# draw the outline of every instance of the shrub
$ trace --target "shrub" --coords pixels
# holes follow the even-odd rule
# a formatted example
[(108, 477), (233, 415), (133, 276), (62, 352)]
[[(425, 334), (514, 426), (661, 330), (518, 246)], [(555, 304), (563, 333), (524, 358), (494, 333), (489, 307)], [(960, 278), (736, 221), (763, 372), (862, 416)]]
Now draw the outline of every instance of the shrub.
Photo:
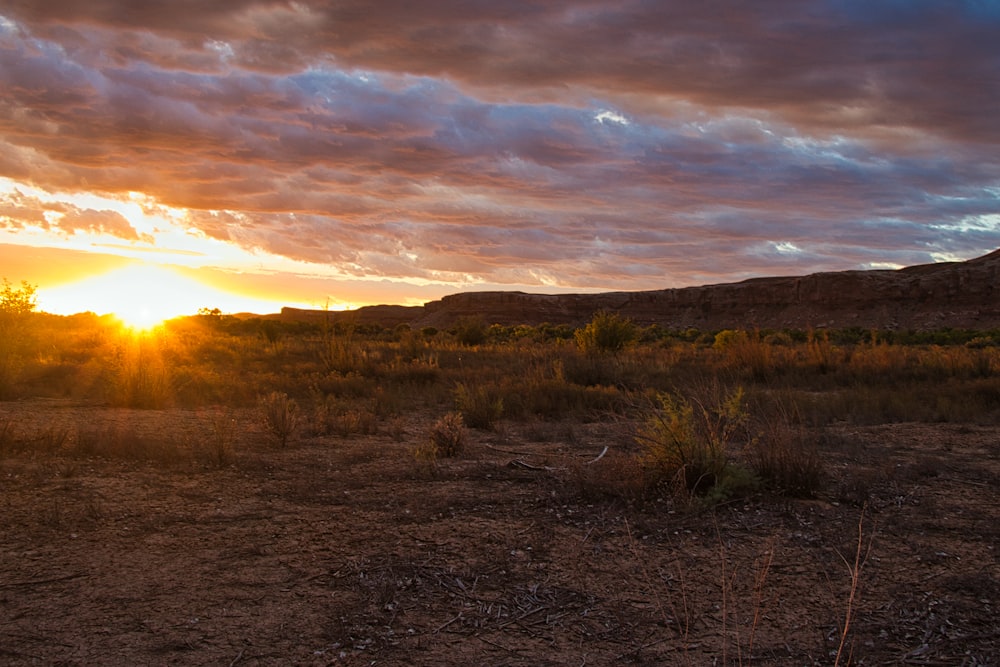
[(742, 330), (724, 330), (716, 334), (713, 347), (718, 353), (722, 355), (724, 364), (730, 368), (744, 372), (751, 379), (757, 381), (765, 380), (776, 372), (782, 364), (775, 346), (767, 343), (761, 339), (759, 331), (755, 331), (751, 334)]
[(738, 388), (727, 394), (717, 385), (708, 389), (703, 398), (665, 393), (658, 394), (658, 403), (636, 437), (643, 450), (640, 459), (646, 471), (648, 483), (653, 485), (674, 484), (690, 493), (704, 495), (715, 489), (729, 496), (740, 492), (751, 483), (748, 477), (730, 461), (729, 450), (733, 446), (744, 447), (752, 442), (749, 415), (744, 406), (742, 389)]
[(445, 457), (453, 457), (458, 455), (465, 447), (467, 439), (467, 432), (462, 415), (456, 412), (452, 412), (445, 415), (434, 424), (430, 433), (430, 440), (434, 455)]
[(162, 343), (155, 334), (147, 333), (123, 334), (115, 350), (113, 365), (114, 372), (112, 401), (115, 405), (132, 408), (153, 409), (165, 408), (169, 403), (171, 395), (171, 375), (162, 357)]
[(607, 311), (598, 311), (590, 322), (584, 328), (577, 331), (574, 336), (580, 349), (588, 353), (619, 353), (637, 337), (637, 331), (635, 325), (628, 319)]
[(364, 352), (354, 339), (356, 328), (351, 321), (332, 324), (325, 321), (318, 343), (317, 356), (324, 370), (330, 373), (345, 375), (361, 373), (365, 370)]
[(615, 359), (604, 355), (588, 354), (579, 354), (565, 358), (563, 365), (563, 371), (566, 381), (573, 384), (587, 387), (606, 386), (613, 386), (619, 383), (622, 375), (621, 364)]
[(456, 323), (454, 331), (456, 340), (463, 345), (468, 346), (474, 346), (482, 344), (486, 340), (488, 331), (486, 324), (481, 318), (473, 316), (459, 318)]
[(454, 389), (455, 404), (458, 411), (468, 427), (486, 430), (492, 429), (495, 424), (502, 416), (504, 406), (502, 397), (496, 395), (486, 387), (481, 385), (473, 389), (462, 383), (458, 383)]
[(14, 388), (22, 369), (27, 345), (30, 335), (27, 319), (36, 307), (36, 287), (22, 281), (20, 288), (12, 286), (5, 277), (0, 291), (0, 398), (9, 398), (13, 396)]
[(289, 439), (294, 433), (298, 424), (298, 406), (294, 399), (289, 398), (287, 394), (280, 392), (273, 392), (261, 398), (259, 405), (264, 426), (266, 430), (282, 447), (286, 446)]
[(234, 444), (237, 438), (238, 426), (233, 413), (228, 410), (217, 409), (211, 415), (211, 437), (209, 443), (210, 447), (207, 454), (211, 462), (217, 466), (222, 467), (228, 464), (232, 457), (234, 449)]
[(759, 437), (755, 438), (747, 452), (750, 465), (763, 482), (782, 494), (794, 497), (812, 498), (822, 486), (826, 476), (822, 460), (816, 446), (811, 446), (805, 429), (800, 425), (794, 424), (787, 411), (779, 407), (768, 417), (761, 420)]
[(341, 437), (346, 438), (355, 433), (362, 435), (371, 435), (377, 433), (377, 419), (375, 413), (369, 410), (363, 409), (350, 409), (342, 412), (336, 415), (333, 420), (332, 427), (334, 432)]
[(738, 346), (746, 344), (749, 340), (747, 332), (740, 330), (727, 330), (719, 331), (715, 336), (713, 344), (713, 348), (717, 350), (726, 350)]

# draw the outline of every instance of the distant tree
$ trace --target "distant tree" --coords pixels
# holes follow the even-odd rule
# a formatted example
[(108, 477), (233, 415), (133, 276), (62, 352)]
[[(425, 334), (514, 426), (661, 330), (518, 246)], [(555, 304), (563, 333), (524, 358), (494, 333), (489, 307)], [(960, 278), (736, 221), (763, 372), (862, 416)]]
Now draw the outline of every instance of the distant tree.
[(13, 388), (20, 374), (29, 338), (28, 317), (37, 307), (37, 287), (23, 280), (19, 288), (4, 278), (3, 286), (0, 290), (0, 398), (10, 398), (13, 394)]
[(35, 310), (37, 306), (37, 287), (23, 280), (20, 287), (13, 286), (7, 278), (3, 278), (3, 287), (0, 291), (0, 319), (7, 321), (13, 321)]

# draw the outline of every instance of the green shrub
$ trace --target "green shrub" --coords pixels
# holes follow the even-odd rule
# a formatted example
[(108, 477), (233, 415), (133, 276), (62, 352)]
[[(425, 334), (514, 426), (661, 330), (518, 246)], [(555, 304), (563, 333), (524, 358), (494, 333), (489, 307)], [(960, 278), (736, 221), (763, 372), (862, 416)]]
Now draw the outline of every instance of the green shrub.
[(615, 313), (600, 310), (586, 326), (575, 333), (575, 339), (580, 349), (589, 354), (596, 353), (619, 353), (637, 338), (637, 330), (634, 324), (630, 320)]
[(745, 344), (749, 341), (749, 337), (746, 331), (740, 330), (727, 330), (719, 331), (715, 336), (713, 344), (713, 348), (721, 351)]
[(727, 393), (717, 385), (707, 388), (702, 397), (665, 393), (658, 394), (658, 402), (637, 435), (638, 442), (642, 448), (640, 459), (646, 471), (648, 483), (658, 486), (665, 484), (675, 485), (695, 495), (705, 495), (714, 490), (730, 496), (747, 489), (749, 477), (730, 460), (729, 449), (744, 448), (752, 442), (749, 415), (745, 408), (742, 387)]

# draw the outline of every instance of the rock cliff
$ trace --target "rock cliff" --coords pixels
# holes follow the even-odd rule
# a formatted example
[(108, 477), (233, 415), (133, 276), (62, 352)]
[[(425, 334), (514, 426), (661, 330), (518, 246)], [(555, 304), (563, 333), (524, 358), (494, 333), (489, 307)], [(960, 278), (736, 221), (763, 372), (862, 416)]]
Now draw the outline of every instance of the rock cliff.
[(670, 329), (779, 328), (862, 328), (926, 330), (946, 328), (1000, 329), (1000, 250), (969, 261), (922, 265), (896, 270), (825, 272), (796, 277), (756, 278), (737, 283), (637, 292), (555, 295), (492, 291), (459, 293), (413, 308), (379, 306), (365, 307), (336, 317), (353, 317), (358, 322), (379, 322), (387, 327), (405, 322), (414, 327), (448, 327), (462, 317), (480, 317), (485, 323), (538, 325), (542, 323), (583, 325), (600, 309), (616, 312), (642, 325), (657, 324)]

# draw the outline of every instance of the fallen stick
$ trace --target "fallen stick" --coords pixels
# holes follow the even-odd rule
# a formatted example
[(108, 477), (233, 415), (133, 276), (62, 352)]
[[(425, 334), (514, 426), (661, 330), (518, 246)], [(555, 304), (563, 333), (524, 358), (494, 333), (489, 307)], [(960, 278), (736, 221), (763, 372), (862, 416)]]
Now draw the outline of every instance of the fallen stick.
[(550, 471), (557, 470), (557, 468), (546, 466), (538, 466), (527, 463), (519, 459), (512, 459), (508, 465), (512, 467), (517, 467), (534, 471)]
[(436, 628), (433, 632), (433, 634), (437, 634), (450, 625), (455, 622), (462, 618), (462, 613), (459, 611), (458, 615)]

